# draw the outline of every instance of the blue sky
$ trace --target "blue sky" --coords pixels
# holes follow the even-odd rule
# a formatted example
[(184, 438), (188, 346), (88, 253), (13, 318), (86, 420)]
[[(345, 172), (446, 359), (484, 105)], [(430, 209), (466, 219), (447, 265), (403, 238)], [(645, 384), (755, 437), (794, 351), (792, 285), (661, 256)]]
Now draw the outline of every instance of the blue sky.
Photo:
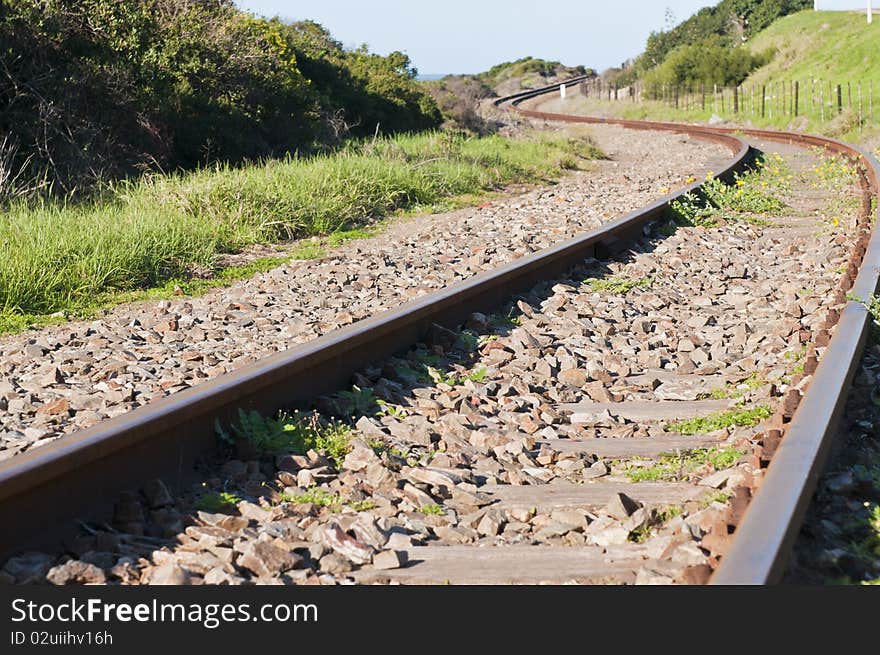
[[(700, 8), (716, 4), (711, 0), (441, 0), (434, 2), (414, 0), (324, 0), (307, 3), (284, 0), (235, 0), (238, 6), (258, 14), (298, 20), (312, 19), (327, 27), (338, 40), (351, 48), (365, 42), (372, 51), (384, 54), (394, 50), (406, 52), (421, 73), (477, 73), (495, 64), (529, 55), (562, 62), (569, 65), (581, 64), (601, 70), (618, 64), (640, 53), (650, 31), (664, 28), (666, 8), (670, 8), (679, 23)], [(819, 0), (820, 8), (839, 9), (866, 6), (858, 0)], [(873, 2), (880, 9), (880, 0)]]

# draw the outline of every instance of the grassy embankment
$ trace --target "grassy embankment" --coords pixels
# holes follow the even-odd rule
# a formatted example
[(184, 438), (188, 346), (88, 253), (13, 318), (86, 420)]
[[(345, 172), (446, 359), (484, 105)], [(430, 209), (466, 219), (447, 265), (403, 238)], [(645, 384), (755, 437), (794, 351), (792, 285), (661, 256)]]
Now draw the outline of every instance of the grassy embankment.
[[(12, 204), (0, 212), (0, 332), (12, 332), (50, 323), (90, 316), (97, 310), (124, 301), (173, 296), (176, 287), (188, 295), (269, 269), (291, 259), (321, 256), (325, 247), (375, 232), (375, 221), (396, 212), (444, 210), (467, 203), (509, 184), (551, 181), (600, 153), (585, 140), (558, 135), (533, 135), (523, 138), (464, 138), (440, 132), (365, 141), (332, 155), (301, 159), (291, 158), (237, 168), (221, 167), (178, 175), (156, 176), (116, 186), (97, 200), (73, 205), (54, 202)], [(239, 267), (219, 267), (220, 254), (240, 251), (252, 245), (284, 242), (312, 235), (327, 236), (319, 242), (309, 241), (279, 257), (261, 258)]]
[[(820, 133), (850, 141), (875, 144), (880, 138), (880, 24), (880, 17), (868, 26), (863, 12), (804, 11), (781, 18), (751, 39), (745, 46), (757, 54), (772, 49), (776, 51), (769, 63), (753, 71), (742, 84), (743, 94), (740, 98), (740, 112), (735, 116), (732, 110), (732, 90), (726, 89), (723, 111), (719, 102), (715, 103), (709, 90), (705, 111), (697, 92), (688, 99), (688, 110), (683, 110), (684, 98), (680, 99), (679, 110), (659, 101), (631, 102), (628, 98), (617, 101), (604, 101), (572, 95), (563, 102), (557, 99), (544, 105), (549, 111), (562, 109), (569, 111), (627, 118), (693, 122), (707, 122), (714, 114), (730, 122), (746, 125)], [(779, 83), (800, 82), (798, 117), (781, 111), (782, 96)], [(858, 125), (858, 82), (862, 86), (862, 130)], [(836, 87), (842, 85), (843, 113), (837, 113)], [(759, 93), (763, 85), (767, 90), (764, 117), (761, 116)], [(786, 102), (791, 107), (790, 87), (786, 86)], [(870, 93), (873, 82), (873, 121)], [(828, 90), (829, 81), (832, 85), (832, 94)]]

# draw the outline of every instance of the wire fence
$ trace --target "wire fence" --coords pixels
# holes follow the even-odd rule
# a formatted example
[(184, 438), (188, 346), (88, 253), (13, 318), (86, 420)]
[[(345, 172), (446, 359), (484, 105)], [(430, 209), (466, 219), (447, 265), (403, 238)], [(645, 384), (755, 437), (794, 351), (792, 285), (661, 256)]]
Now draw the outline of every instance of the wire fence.
[(579, 85), (581, 94), (588, 98), (612, 101), (638, 103), (649, 101), (661, 102), (675, 109), (687, 112), (711, 112), (721, 117), (736, 117), (773, 119), (805, 117), (825, 124), (848, 111), (860, 131), (864, 125), (875, 121), (875, 90), (880, 90), (880, 82), (865, 80), (841, 82), (827, 79), (816, 78), (801, 80), (780, 80), (758, 84), (751, 84), (728, 87), (703, 84), (686, 86), (670, 85), (641, 85), (619, 86), (596, 79), (586, 80)]

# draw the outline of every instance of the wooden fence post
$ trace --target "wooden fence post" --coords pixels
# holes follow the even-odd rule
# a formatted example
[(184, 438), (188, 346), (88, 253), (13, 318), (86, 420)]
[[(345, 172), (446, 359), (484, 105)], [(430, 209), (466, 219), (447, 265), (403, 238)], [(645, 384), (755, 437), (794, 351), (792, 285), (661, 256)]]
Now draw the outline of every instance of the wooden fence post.
[(761, 116), (763, 119), (766, 115), (766, 85), (762, 85), (761, 90)]
[(838, 114), (841, 114), (843, 106), (842, 101), (842, 85), (838, 84), (836, 87), (837, 95), (837, 100)]
[(858, 127), (860, 133), (862, 129), (863, 118), (862, 105), (862, 97), (861, 80), (859, 80), (857, 89), (858, 95)]
[(794, 85), (794, 98), (793, 103), (794, 107), (793, 116), (797, 117), (799, 114), (799, 82), (795, 80)]

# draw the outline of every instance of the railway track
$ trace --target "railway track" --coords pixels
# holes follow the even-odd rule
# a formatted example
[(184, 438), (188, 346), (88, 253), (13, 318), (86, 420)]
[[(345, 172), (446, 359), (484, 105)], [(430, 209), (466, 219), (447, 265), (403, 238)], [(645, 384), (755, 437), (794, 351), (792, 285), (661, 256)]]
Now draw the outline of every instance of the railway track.
[[(828, 239), (803, 271), (785, 269), (786, 255), (808, 251), (815, 240), (813, 218), (798, 215), (779, 227), (727, 224), (716, 230), (669, 229), (668, 206), (704, 185), (703, 179), (582, 236), (491, 271), (0, 464), (0, 519), (5, 527), (0, 547), (10, 581), (84, 581), (237, 583), (254, 580), (434, 583), (659, 582), (768, 583), (778, 580), (825, 456), (869, 323), (867, 311), (845, 294), (866, 298), (877, 288), (878, 246), (870, 235), (871, 201), (880, 187), (875, 160), (847, 144), (795, 134), (610, 120), (537, 112), (520, 106), (556, 86), (503, 99), (528, 117), (563, 122), (611, 122), (633, 129), (676, 131), (729, 147), (733, 157), (717, 176), (732, 182), (756, 155), (746, 141), (784, 143), (798, 176), (826, 155), (804, 150), (808, 145), (858, 161), (858, 203), (849, 226), (856, 237)], [(769, 289), (757, 328), (769, 326), (775, 311), (787, 318), (768, 342), (736, 332), (737, 312), (754, 307), (734, 297), (756, 279)], [(775, 310), (773, 289), (794, 274), (825, 290), (794, 313)], [(779, 368), (794, 342), (803, 359), (803, 371), (755, 384), (757, 368)], [(725, 277), (714, 297), (692, 280), (713, 270), (683, 270), (689, 259), (714, 262)], [(740, 359), (754, 365), (733, 371), (730, 353), (714, 347), (712, 337), (737, 340)], [(705, 434), (691, 434), (693, 426), (734, 417), (734, 423)], [(758, 425), (736, 425), (735, 414), (763, 415)], [(280, 420), (263, 420), (281, 408), (304, 410)], [(814, 213), (824, 208), (819, 196), (796, 209)], [(329, 416), (355, 416), (354, 428)], [(300, 455), (271, 451), (296, 444)], [(217, 431), (227, 435), (228, 444), (218, 448)]]

